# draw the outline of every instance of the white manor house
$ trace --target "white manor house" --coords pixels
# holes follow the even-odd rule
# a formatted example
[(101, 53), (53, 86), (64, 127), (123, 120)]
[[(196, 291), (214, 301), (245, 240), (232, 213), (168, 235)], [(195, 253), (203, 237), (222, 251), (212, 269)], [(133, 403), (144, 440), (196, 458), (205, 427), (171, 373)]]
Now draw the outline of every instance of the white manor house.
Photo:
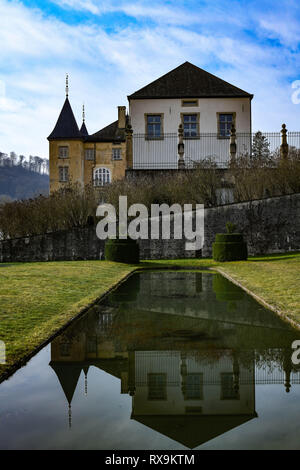
[(251, 153), (251, 103), (253, 95), (236, 87), (190, 63), (186, 62), (129, 96), (128, 111), (125, 106), (118, 106), (117, 120), (94, 133), (89, 133), (84, 111), (82, 126), (79, 128), (69, 100), (68, 79), (66, 85), (66, 98), (56, 124), (49, 136), (50, 192), (56, 191), (70, 181), (84, 185), (102, 186), (115, 180), (124, 178), (127, 170), (175, 170), (179, 168), (193, 168), (197, 162), (209, 159), (222, 168), (226, 168), (230, 159), (231, 130), (236, 133), (236, 153)]
[(130, 121), (133, 132), (133, 169), (168, 169), (177, 168), (178, 160), (178, 128), (182, 123), (185, 152), (185, 163), (193, 162), (209, 158), (214, 160), (218, 163), (226, 163), (230, 156), (229, 149), (230, 132), (233, 125), (240, 138), (237, 141), (239, 153), (250, 152), (251, 137), (251, 107), (252, 95), (188, 62), (186, 62), (178, 67), (132, 94), (128, 96)]

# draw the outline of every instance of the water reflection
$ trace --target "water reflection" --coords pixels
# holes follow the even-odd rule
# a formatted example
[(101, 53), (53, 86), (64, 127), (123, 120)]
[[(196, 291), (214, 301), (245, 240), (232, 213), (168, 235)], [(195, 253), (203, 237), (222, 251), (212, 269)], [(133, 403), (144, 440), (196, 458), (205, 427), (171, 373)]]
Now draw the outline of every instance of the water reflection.
[(82, 370), (85, 376), (85, 394), (88, 394), (89, 368), (94, 367), (120, 379), (121, 394), (129, 394), (132, 398), (131, 418), (189, 448), (193, 448), (242, 424), (257, 417), (255, 406), (255, 384), (281, 384), (287, 393), (294, 384), (300, 384), (300, 375), (297, 369), (291, 362), (291, 344), (299, 335), (292, 328), (259, 304), (237, 287), (218, 274), (191, 272), (149, 272), (134, 275), (100, 305), (93, 307), (88, 313), (52, 342), (50, 365), (56, 374), (69, 406), (69, 426), (72, 426), (72, 401)]

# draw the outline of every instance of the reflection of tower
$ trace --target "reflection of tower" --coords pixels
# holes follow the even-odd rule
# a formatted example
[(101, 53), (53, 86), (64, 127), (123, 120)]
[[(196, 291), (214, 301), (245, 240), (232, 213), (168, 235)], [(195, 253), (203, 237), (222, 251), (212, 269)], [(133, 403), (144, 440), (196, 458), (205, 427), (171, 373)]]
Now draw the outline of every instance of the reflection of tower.
[(72, 424), (72, 416), (71, 403), (69, 403), (69, 409), (68, 413), (69, 421), (69, 427), (71, 430)]
[(85, 378), (85, 394), (87, 397), (88, 391), (88, 374), (89, 366), (85, 366), (83, 369)]
[(290, 391), (291, 385), (290, 380), (291, 370), (292, 372), (291, 356), (292, 352), (291, 352), (290, 348), (285, 348), (284, 351), (283, 367), (285, 374), (285, 389), (288, 394)]
[(113, 324), (113, 320), (114, 316), (113, 313), (101, 313), (99, 316), (99, 321), (97, 331), (99, 338), (108, 338), (111, 333), (112, 326)]
[(68, 402), (68, 410), (69, 426), (71, 429), (72, 421), (72, 412), (71, 405), (74, 393), (76, 389), (79, 378), (82, 370), (80, 366), (66, 363), (57, 363), (51, 362), (50, 365), (56, 374), (63, 390), (66, 398)]
[(128, 392), (130, 396), (134, 396), (135, 394), (136, 389), (135, 384), (135, 352), (133, 351), (129, 351), (128, 354), (129, 373), (128, 388)]

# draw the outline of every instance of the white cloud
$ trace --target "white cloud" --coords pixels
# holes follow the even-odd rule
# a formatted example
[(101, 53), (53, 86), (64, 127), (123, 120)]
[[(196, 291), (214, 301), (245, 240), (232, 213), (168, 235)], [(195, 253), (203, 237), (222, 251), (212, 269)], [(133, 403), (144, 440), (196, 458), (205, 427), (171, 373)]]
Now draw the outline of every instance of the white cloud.
[(92, 0), (54, 0), (54, 3), (56, 3), (61, 6), (64, 7), (80, 10), (85, 10), (93, 14), (98, 14), (100, 13), (100, 9), (98, 5)]
[[(13, 150), (18, 153), (48, 155), (47, 138), (53, 128), (64, 100), (65, 74), (70, 74), (70, 97), (73, 108), (80, 124), (82, 102), (86, 103), (87, 124), (90, 132), (94, 132), (116, 119), (116, 106), (127, 104), (126, 96), (187, 60), (254, 94), (253, 111), (253, 125), (262, 129), (277, 130), (283, 121), (287, 121), (289, 128), (298, 128), (300, 106), (293, 105), (291, 99), (292, 90), (286, 78), (293, 75), (300, 55), (286, 47), (282, 49), (247, 38), (243, 34), (231, 35), (221, 28), (216, 31), (200, 27), (193, 30), (184, 25), (186, 15), (182, 13), (183, 23), (177, 22), (178, 9), (174, 9), (172, 20), (166, 18), (171, 7), (164, 7), (156, 25), (141, 27), (129, 26), (108, 32), (97, 22), (73, 25), (66, 24), (54, 17), (45, 17), (40, 10), (27, 8), (17, 1), (0, 0), (0, 14), (2, 21), (0, 32), (0, 82), (6, 83), (6, 93), (0, 92), (0, 150), (7, 152)], [(141, 2), (132, 6), (122, 1), (119, 8), (137, 17), (146, 14), (154, 19), (158, 14), (154, 3), (147, 7)], [(78, 8), (87, 8), (93, 14), (99, 15), (105, 10), (117, 8), (115, 3), (75, 1)], [(72, 8), (74, 0), (59, 1)], [(206, 9), (202, 18), (208, 18)], [(219, 20), (222, 12), (217, 11)], [(234, 23), (239, 24), (237, 16)]]
[(140, 19), (141, 18), (148, 18), (158, 23), (162, 22), (172, 24), (189, 24), (195, 22), (195, 15), (183, 11), (173, 6), (168, 7), (160, 2), (151, 2), (151, 6), (149, 6), (149, 2), (137, 2), (107, 1), (103, 2), (95, 0), (51, 0), (55, 3), (63, 8), (67, 8), (80, 11), (86, 11), (95, 15), (101, 15), (108, 13), (121, 12), (129, 16)]
[(274, 39), (278, 39), (282, 45), (287, 46), (293, 49), (297, 49), (300, 41), (300, 37), (299, 22), (292, 17), (285, 14), (279, 17), (273, 15), (269, 15), (260, 19), (259, 22), (260, 26), (266, 33), (270, 38)]

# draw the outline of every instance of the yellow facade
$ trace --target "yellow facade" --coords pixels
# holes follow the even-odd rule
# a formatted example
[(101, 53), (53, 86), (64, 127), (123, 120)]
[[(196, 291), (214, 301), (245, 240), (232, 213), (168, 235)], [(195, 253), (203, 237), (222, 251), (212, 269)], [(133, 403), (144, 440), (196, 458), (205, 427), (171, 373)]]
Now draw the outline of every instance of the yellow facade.
[[(64, 187), (68, 183), (78, 183), (83, 186), (93, 184), (94, 178), (95, 170), (99, 168), (105, 168), (109, 170), (111, 175), (111, 181), (119, 180), (125, 177), (125, 171), (127, 167), (126, 152), (126, 143), (122, 142), (116, 145), (111, 142), (99, 142), (95, 143), (76, 140), (57, 140), (49, 142), (49, 164), (50, 178), (50, 194)], [(60, 181), (59, 167), (68, 167), (68, 182)], [(66, 158), (60, 158), (59, 151), (59, 147), (67, 147), (69, 156)], [(94, 160), (86, 160), (85, 149), (90, 149), (94, 151), (95, 156)], [(121, 149), (121, 160), (113, 160), (113, 149)]]
[[(126, 146), (125, 142), (116, 145), (110, 142), (104, 142), (90, 143), (84, 143), (84, 151), (89, 148), (94, 150), (95, 154), (95, 161), (84, 160), (84, 184), (87, 185), (92, 183), (95, 170), (98, 168), (107, 168), (111, 173), (111, 180), (114, 181), (125, 177), (125, 171), (127, 167), (126, 152)], [(121, 151), (121, 160), (113, 160), (113, 149), (118, 149), (118, 147)]]
[(100, 187), (105, 184), (124, 178), (126, 169), (128, 165), (126, 151), (125, 131), (126, 121), (126, 108), (122, 106), (118, 107), (118, 120), (93, 135), (88, 135), (84, 122), (80, 131), (78, 127), (71, 106), (67, 97), (60, 115), (53, 131), (48, 138), (49, 144), (50, 194), (64, 187), (69, 184), (80, 184), (83, 188), (87, 185), (93, 185), (96, 187)]

